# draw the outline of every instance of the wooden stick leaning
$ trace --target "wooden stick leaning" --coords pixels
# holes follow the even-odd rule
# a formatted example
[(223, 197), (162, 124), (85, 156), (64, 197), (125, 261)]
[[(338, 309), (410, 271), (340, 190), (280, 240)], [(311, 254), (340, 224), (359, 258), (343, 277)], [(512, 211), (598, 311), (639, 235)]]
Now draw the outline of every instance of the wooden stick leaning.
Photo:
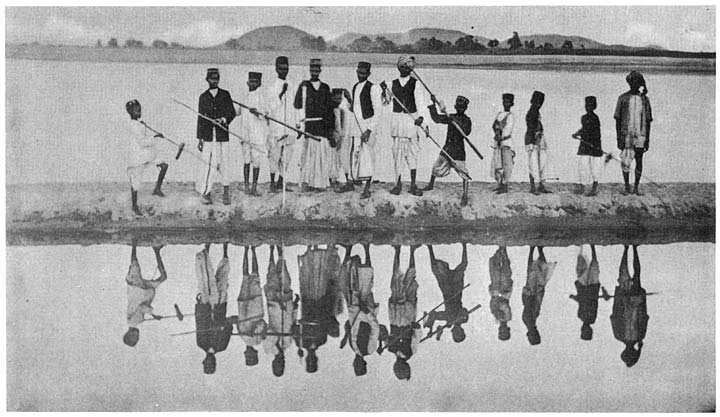
[[(623, 165), (622, 161), (612, 154), (613, 153), (606, 152), (589, 142), (580, 138), (572, 137), (570, 138), (577, 140), (582, 143), (592, 148), (601, 152), (605, 155), (606, 161), (605, 159), (605, 164), (607, 164), (609, 160), (613, 160)], [(663, 184), (658, 183), (654, 181), (644, 173), (640, 173), (646, 180), (646, 181), (659, 187), (663, 187)], [(638, 174), (637, 167), (632, 171), (636, 174)]]
[(226, 131), (226, 132), (240, 140), (243, 144), (244, 143), (248, 144), (252, 146), (256, 146), (249, 141), (237, 134), (232, 131), (230, 131), (228, 127), (224, 126), (216, 121), (200, 113), (191, 107), (173, 98), (170, 99), (186, 108), (200, 117), (210, 122), (216, 126)]
[[(199, 161), (206, 165), (208, 162), (199, 155), (195, 153), (188, 149), (183, 149), (186, 147), (186, 143), (182, 142), (178, 143), (178, 142), (169, 138), (162, 133), (154, 129), (148, 125), (143, 121), (140, 122), (148, 129), (154, 133), (160, 135), (160, 137), (168, 141), (174, 145), (178, 147), (178, 152), (175, 159), (177, 160), (182, 153), (187, 152)], [(215, 168), (218, 172), (222, 172), (216, 164)]]
[[(472, 180), (467, 169), (462, 169), (458, 166), (456, 162), (443, 148), (430, 134), (428, 128), (424, 126), (419, 126), (426, 136), (428, 138), (440, 149), (442, 155), (446, 157), (452, 167), (463, 179)], [(412, 115), (404, 104), (398, 99), (394, 95), (389, 88), (385, 88), (385, 93), (401, 107), (410, 118), (414, 119)]]
[[(307, 137), (317, 141), (321, 141), (322, 139), (318, 137), (296, 128), (288, 124), (274, 118), (270, 116), (263, 114), (257, 111), (254, 115), (265, 118), (267, 120), (272, 121)], [(246, 109), (250, 110), (252, 108), (238, 101), (232, 100), (232, 102)], [(318, 120), (312, 119), (305, 119), (305, 121), (316, 121)]]
[[(457, 123), (456, 121), (452, 119), (448, 113), (444, 111), (445, 116), (449, 119), (451, 123), (463, 137), (471, 148), (481, 160), (485, 158), (484, 157), (470, 140), (463, 130)], [(429, 88), (425, 83), (413, 69), (412, 73), (415, 77), (424, 87), (431, 96), (435, 96), (434, 95)]]
[[(435, 331), (430, 330), (426, 336), (422, 338), (419, 342), (420, 343), (436, 335), (438, 341), (444, 330), (451, 327), (456, 324), (456, 320), (452, 320), (441, 326), (438, 326)], [(467, 316), (473, 312), (481, 308), (481, 304), (477, 304), (477, 305), (466, 312)]]

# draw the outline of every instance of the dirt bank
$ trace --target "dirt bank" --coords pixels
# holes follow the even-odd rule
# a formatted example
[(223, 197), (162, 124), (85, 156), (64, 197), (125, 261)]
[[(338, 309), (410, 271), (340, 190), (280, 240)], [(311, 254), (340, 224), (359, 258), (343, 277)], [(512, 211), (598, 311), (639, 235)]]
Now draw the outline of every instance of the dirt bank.
[(530, 243), (560, 246), (582, 242), (604, 244), (628, 242), (667, 243), (677, 241), (715, 241), (715, 184), (695, 184), (679, 183), (644, 186), (644, 196), (623, 196), (620, 184), (602, 184), (598, 196), (591, 198), (571, 194), (571, 184), (552, 184), (555, 193), (537, 196), (527, 193), (527, 184), (513, 184), (509, 194), (497, 195), (491, 191), (493, 183), (471, 183), (469, 206), (459, 206), (460, 184), (443, 184), (419, 198), (406, 193), (396, 196), (389, 194), (390, 184), (373, 185), (373, 197), (362, 201), (357, 193), (288, 193), (285, 209), (281, 207), (282, 195), (269, 193), (266, 185), (260, 184), (261, 197), (249, 198), (239, 192), (237, 184), (233, 184), (232, 205), (226, 206), (220, 202), (220, 187), (214, 190), (216, 203), (211, 206), (202, 205), (190, 183), (172, 183), (165, 186), (166, 198), (151, 197), (149, 183), (140, 192), (140, 206), (145, 216), (136, 218), (131, 211), (127, 184), (118, 183), (15, 185), (7, 186), (7, 243), (13, 245), (59, 244), (126, 243), (137, 237), (141, 242), (192, 243), (230, 239), (238, 243), (276, 242), (282, 240), (287, 244), (302, 244), (321, 241), (371, 241), (375, 243), (448, 243), (462, 240), (479, 244), (525, 245)]

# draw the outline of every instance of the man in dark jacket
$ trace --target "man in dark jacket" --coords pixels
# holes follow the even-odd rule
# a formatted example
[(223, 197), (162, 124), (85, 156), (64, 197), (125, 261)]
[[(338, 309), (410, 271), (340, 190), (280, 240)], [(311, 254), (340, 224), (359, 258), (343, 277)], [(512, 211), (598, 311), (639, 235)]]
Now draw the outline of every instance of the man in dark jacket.
[[(198, 116), (197, 129), (198, 148), (207, 162), (207, 166), (202, 171), (195, 188), (203, 197), (203, 204), (213, 204), (210, 195), (211, 189), (218, 171), (224, 188), (223, 199), (224, 204), (230, 204), (229, 187), (230, 180), (228, 171), (230, 158), (228, 145), (229, 141), (228, 127), (236, 115), (231, 96), (228, 91), (218, 88), (219, 78), (219, 72), (217, 68), (208, 68), (206, 78), (209, 88), (199, 96), (198, 113), (205, 117)], [(217, 165), (218, 169), (214, 169)]]
[[(531, 106), (526, 115), (526, 122), (527, 128), (525, 136), (525, 144), (528, 158), (530, 177), (530, 192), (534, 194), (549, 193), (544, 184), (545, 170), (548, 158), (547, 149), (547, 145), (544, 134), (544, 130), (541, 119), (540, 110), (544, 102), (545, 94), (539, 91), (534, 91), (531, 100)], [(537, 181), (538, 187), (534, 187)]]

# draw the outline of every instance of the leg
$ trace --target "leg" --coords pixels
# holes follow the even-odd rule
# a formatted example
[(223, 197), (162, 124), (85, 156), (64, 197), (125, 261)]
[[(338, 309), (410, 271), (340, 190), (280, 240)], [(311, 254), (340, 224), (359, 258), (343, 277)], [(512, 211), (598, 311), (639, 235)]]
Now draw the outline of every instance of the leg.
[(537, 191), (535, 185), (535, 180), (538, 179), (539, 181), (538, 170), (538, 164), (537, 155), (538, 149), (536, 144), (533, 149), (527, 152), (529, 177), (531, 186), (530, 192), (537, 195)]
[(131, 187), (131, 195), (132, 209), (135, 215), (140, 216), (142, 216), (142, 213), (141, 213), (137, 204), (137, 198), (138, 200), (137, 194), (138, 194), (136, 190)]
[(260, 196), (260, 195), (257, 191), (257, 183), (258, 181), (260, 168), (259, 167), (253, 167), (253, 180), (252, 184), (251, 195), (256, 196)]
[(153, 195), (164, 197), (164, 195), (161, 190), (161, 187), (168, 169), (168, 165), (166, 162), (162, 162), (156, 166), (160, 169), (158, 176), (155, 188), (153, 192)]
[(542, 193), (551, 193), (551, 191), (546, 188), (545, 183), (545, 169), (547, 165), (547, 150), (536, 147), (536, 155), (538, 162), (538, 174), (537, 178), (539, 183), (538, 191)]
[(397, 182), (396, 186), (391, 190), (391, 194), (398, 195), (401, 190), (401, 174), (402, 170), (401, 165), (401, 161), (402, 157), (401, 152), (401, 144), (402, 138), (395, 136), (393, 138), (392, 152), (394, 164), (394, 171)]
[(619, 269), (619, 276), (618, 280), (619, 286), (625, 289), (630, 278), (629, 274), (628, 263), (628, 249), (629, 249), (627, 245), (625, 245), (624, 248)]
[(135, 243), (133, 243), (131, 253), (131, 263), (133, 262), (137, 262), (137, 257), (136, 255), (137, 247)]
[(433, 190), (434, 186), (435, 178), (436, 178), (432, 173), (428, 184), (425, 188), (424, 186), (423, 190), (424, 192)]
[(412, 195), (419, 196), (423, 195), (422, 191), (417, 188), (416, 183), (417, 162), (419, 151), (420, 151), (419, 138), (415, 137), (416, 138), (406, 138), (406, 144), (405, 151), (407, 164), (410, 171), (411, 182), (409, 191)]
[(419, 189), (417, 187), (415, 183), (416, 179), (416, 169), (411, 169), (410, 171), (411, 183), (410, 188), (409, 190), (410, 194), (417, 196), (422, 196), (423, 192)]
[(431, 264), (435, 263), (436, 259), (434, 253), (434, 251), (432, 245), (427, 245), (429, 255)]
[(640, 148), (635, 148), (635, 175), (634, 190), (633, 192), (637, 195), (642, 195), (639, 190), (639, 184), (641, 179), (643, 168), (643, 157), (644, 151)]
[(410, 247), (410, 255), (408, 268), (415, 268), (415, 251), (417, 248), (417, 246), (414, 246), (414, 245)]
[[(248, 163), (244, 163), (243, 167), (244, 189), (245, 194), (248, 195), (250, 191), (249, 185), (250, 181), (250, 164)], [(249, 145), (243, 145), (244, 147)]]
[(543, 249), (545, 248), (541, 246), (539, 246), (538, 248), (539, 258), (537, 258), (543, 262), (546, 262), (546, 260)]
[(372, 266), (371, 262), (370, 251), (369, 243), (367, 243), (362, 246), (364, 246), (365, 254), (365, 264), (363, 265), (370, 267)]
[(215, 146), (216, 142), (204, 142), (203, 146), (202, 155), (206, 163), (201, 173), (201, 177), (196, 184), (196, 190), (200, 193), (203, 198), (203, 204), (212, 204), (212, 200), (210, 194), (214, 180), (215, 180), (216, 170)]
[[(160, 250), (162, 246), (157, 246), (153, 248), (155, 254), (157, 267), (161, 276), (157, 279), (162, 282), (166, 280), (167, 278), (167, 274), (161, 257)], [(135, 249), (133, 246), (133, 250)]]
[(529, 276), (534, 256), (534, 251), (535, 247), (534, 246), (530, 246), (529, 255), (528, 254), (527, 265), (527, 273)]
[(637, 250), (637, 246), (633, 244), (633, 278), (635, 282), (635, 283), (638, 287), (642, 286), (640, 284), (641, 268), (639, 257)]
[(248, 246), (245, 246), (244, 250), (243, 263), (243, 276), (248, 276), (249, 274), (248, 256), (249, 248)]
[(461, 206), (467, 206), (468, 202), (468, 195), (469, 181), (467, 180), (463, 180), (463, 193), (461, 199)]
[(372, 181), (372, 177), (371, 177), (367, 179), (364, 189), (361, 195), (361, 197), (362, 199), (369, 198), (371, 194), (370, 193), (370, 188)]
[(251, 249), (252, 255), (252, 274), (259, 274), (259, 269), (256, 252), (256, 247), (252, 245)]

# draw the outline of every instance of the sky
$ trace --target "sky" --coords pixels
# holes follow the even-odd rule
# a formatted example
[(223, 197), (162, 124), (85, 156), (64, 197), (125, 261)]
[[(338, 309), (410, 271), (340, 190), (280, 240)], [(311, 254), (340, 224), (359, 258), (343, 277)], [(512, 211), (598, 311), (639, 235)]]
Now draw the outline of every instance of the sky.
[(131, 37), (149, 43), (156, 39), (200, 47), (220, 44), (258, 27), (281, 25), (289, 25), (329, 40), (349, 31), (370, 34), (405, 31), (413, 28), (430, 27), (459, 30), (474, 35), (507, 40), (515, 30), (521, 35), (540, 34), (555, 34), (583, 36), (603, 43), (635, 46), (658, 45), (667, 49), (690, 51), (715, 51), (715, 6), (709, 6), (536, 6), (463, 6), (447, 7), (434, 6), (372, 7), (154, 7), (5, 7), (5, 34), (7, 43), (35, 42), (57, 44), (94, 45), (99, 38), (104, 42), (113, 36), (122, 41)]

